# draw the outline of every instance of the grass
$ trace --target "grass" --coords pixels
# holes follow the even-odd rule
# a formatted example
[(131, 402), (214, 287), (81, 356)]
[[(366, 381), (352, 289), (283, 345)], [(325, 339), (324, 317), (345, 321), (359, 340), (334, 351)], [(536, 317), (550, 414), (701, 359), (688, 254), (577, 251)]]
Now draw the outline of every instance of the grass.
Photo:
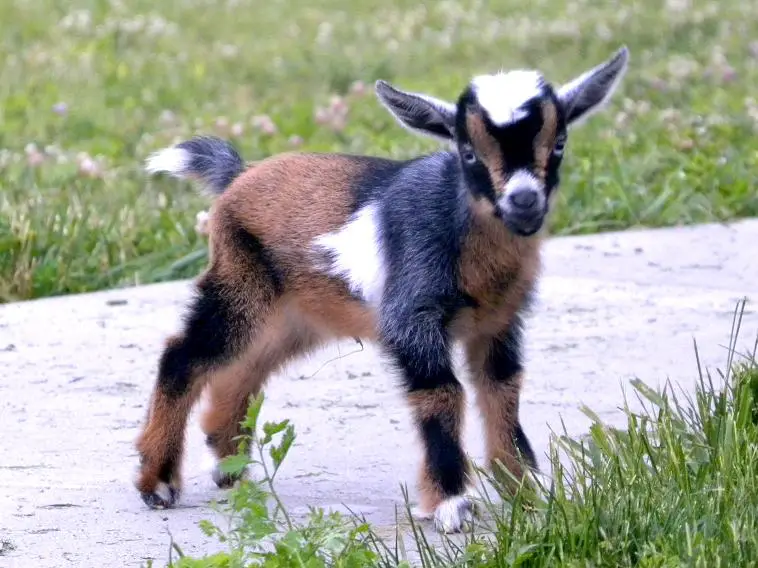
[[(662, 391), (655, 391), (637, 379), (631, 383), (643, 406), (641, 413), (626, 406), (627, 427), (621, 430), (604, 424), (589, 408), (585, 411), (594, 423), (585, 437), (577, 440), (562, 436), (554, 437), (550, 444), (552, 486), (537, 485), (537, 492), (521, 490), (514, 499), (499, 500), (485, 494), (482, 501), (490, 519), (463, 540), (443, 537), (441, 545), (432, 546), (423, 526), (412, 524), (412, 541), (403, 546), (381, 540), (364, 519), (314, 510), (305, 520), (293, 520), (277, 496), (274, 479), (295, 438), (294, 428), (288, 421), (258, 425), (262, 396), (251, 403), (244, 425), (255, 434), (244, 438), (238, 455), (226, 459), (225, 470), (239, 472), (251, 462), (263, 467), (263, 480), (245, 479), (229, 492), (229, 502), (223, 509), (231, 523), (226, 531), (203, 520), (202, 529), (227, 544), (227, 550), (196, 558), (182, 555), (180, 546), (173, 544), (179, 558), (170, 563), (173, 568), (247, 567), (264, 566), (268, 568), (398, 566), (494, 568), (509, 566), (550, 567), (718, 567), (747, 566), (758, 557), (758, 369), (758, 338), (748, 354), (736, 351), (744, 303), (737, 312), (724, 373), (717, 378), (702, 369), (688, 397), (669, 385)], [(404, 550), (417, 551), (412, 563)]]
[(402, 157), (436, 148), (434, 142), (419, 139), (400, 129), (372, 96), (371, 83), (381, 77), (406, 87), (453, 99), (473, 74), (518, 66), (537, 66), (558, 84), (608, 57), (623, 42), (632, 49), (631, 70), (608, 110), (577, 130), (569, 142), (561, 198), (552, 221), (552, 232), (561, 234), (728, 219), (758, 214), (758, 194), (753, 187), (758, 155), (754, 142), (758, 120), (758, 6), (744, 1), (642, 0), (623, 6), (586, 0), (517, 2), (373, 0), (168, 1), (124, 0), (0, 0), (0, 211), (0, 298), (2, 302), (192, 276), (203, 266), (205, 241), (194, 229), (196, 213), (208, 205), (186, 185), (164, 179), (147, 179), (140, 168), (147, 153), (195, 133), (214, 133), (232, 138), (249, 160), (292, 148), (348, 151)]

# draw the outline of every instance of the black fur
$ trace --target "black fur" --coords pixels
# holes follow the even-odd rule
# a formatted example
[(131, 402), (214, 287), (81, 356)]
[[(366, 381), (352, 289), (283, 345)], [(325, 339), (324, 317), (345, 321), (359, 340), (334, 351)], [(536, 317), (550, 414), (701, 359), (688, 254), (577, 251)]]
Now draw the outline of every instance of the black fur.
[[(385, 350), (400, 371), (407, 393), (429, 391), (443, 386), (460, 388), (450, 358), (451, 342), (448, 332), (449, 323), (461, 309), (472, 305), (472, 299), (460, 289), (458, 269), (462, 243), (471, 220), (468, 205), (469, 186), (465, 183), (460, 159), (455, 152), (441, 152), (404, 162), (371, 159), (370, 165), (354, 188), (355, 210), (373, 202), (379, 211), (379, 232), (387, 276), (383, 299), (378, 311), (380, 339)], [(440, 426), (450, 417), (440, 416), (423, 422), (421, 432), (433, 481), (450, 497), (461, 492), (464, 467), (463, 451), (453, 432)], [(509, 356), (504, 342), (492, 360), (499, 367)], [(504, 292), (513, 280), (504, 274), (502, 286)], [(517, 356), (513, 364), (521, 364)], [(514, 327), (513, 335), (521, 328)]]
[(505, 333), (492, 341), (485, 365), (485, 371), (488, 377), (495, 381), (509, 381), (517, 374), (523, 371), (522, 345), (523, 341), (523, 321), (520, 314), (513, 319)]
[(170, 455), (166, 461), (162, 464), (159, 470), (158, 477), (162, 482), (168, 483), (171, 481), (176, 469), (177, 461), (177, 455)]
[(566, 114), (555, 92), (551, 86), (547, 86), (547, 95), (556, 106), (558, 113), (558, 123), (556, 137), (556, 147), (549, 158), (545, 180), (545, 187), (547, 195), (556, 190), (560, 182), (560, 168), (562, 164), (564, 150), (568, 139), (567, 120)]
[(611, 87), (620, 77), (619, 73), (627, 65), (629, 54), (627, 47), (622, 47), (608, 60), (592, 69), (585, 78), (580, 88), (576, 87), (563, 92), (563, 99), (568, 123), (572, 122), (584, 115), (592, 108), (599, 104), (607, 97)]
[[(382, 304), (378, 312), (381, 342), (393, 361), (399, 368), (408, 393), (433, 390), (444, 386), (461, 388), (452, 367), (447, 326), (456, 313), (463, 307), (471, 304), (471, 299), (459, 290), (457, 269), (462, 239), (469, 221), (459, 162), (455, 154), (442, 152), (405, 163), (402, 169), (384, 170), (386, 176), (363, 176), (368, 183), (357, 190), (359, 194), (370, 197), (379, 207), (379, 232), (386, 265), (387, 279)], [(464, 463), (463, 452), (455, 432), (443, 426), (451, 417), (439, 416), (424, 421), (420, 427), (431, 476), (446, 496), (456, 495), (463, 490)]]
[[(485, 365), (485, 372), (488, 379), (497, 382), (509, 382), (519, 373), (523, 372), (523, 317), (520, 312), (513, 319), (505, 333), (492, 341)], [(517, 423), (514, 433), (514, 443), (530, 467), (536, 470), (537, 466), (536, 458), (529, 441), (520, 423)]]
[(361, 156), (353, 156), (353, 158), (359, 160), (363, 166), (362, 172), (355, 180), (353, 188), (353, 197), (352, 212), (356, 211), (373, 200), (380, 199), (386, 185), (398, 175), (411, 161), (396, 160), (384, 158)]
[(416, 94), (399, 91), (384, 81), (379, 80), (376, 84), (376, 89), (381, 101), (400, 122), (411, 129), (419, 130), (442, 139), (448, 139), (452, 134), (455, 122), (454, 110), (443, 102), (421, 97)]
[(449, 496), (458, 495), (464, 491), (466, 478), (465, 457), (463, 450), (453, 430), (454, 426), (447, 423), (450, 417), (440, 416), (427, 419), (421, 422), (420, 429), (426, 446), (427, 460), (430, 475), (436, 482), (444, 495)]
[(184, 395), (190, 386), (193, 375), (200, 368), (217, 366), (225, 361), (236, 352), (236, 347), (245, 341), (249, 333), (247, 318), (226, 300), (222, 286), (212, 277), (198, 283), (198, 293), (192, 306), (185, 318), (185, 332), (177, 342), (169, 346), (162, 355), (159, 366), (159, 386), (166, 396), (174, 398)]
[(178, 173), (195, 176), (201, 179), (208, 190), (215, 194), (220, 194), (244, 171), (245, 163), (235, 148), (229, 143), (216, 137), (208, 136), (198, 136), (177, 145), (176, 147), (189, 153), (191, 157), (189, 162), (184, 171)]
[[(410, 361), (419, 360), (433, 373), (449, 367), (446, 326), (458, 310), (468, 303), (458, 287), (458, 260), (468, 220), (467, 206), (461, 186), (458, 160), (451, 153), (438, 153), (423, 159), (412, 161), (381, 190), (379, 232), (386, 265), (387, 279), (379, 319), (381, 335), (396, 358)], [(409, 376), (407, 380), (413, 382), (416, 378)], [(417, 373), (406, 367), (407, 373)], [(420, 204), (424, 214), (419, 214)]]
[(538, 467), (536, 456), (528, 439), (520, 423), (517, 423), (514, 435), (514, 442), (522, 457), (530, 468), (537, 471)]
[[(518, 170), (526, 170), (536, 176), (535, 167), (534, 141), (544, 124), (541, 107), (542, 100), (549, 100), (555, 104), (558, 114), (556, 139), (567, 138), (566, 122), (563, 110), (551, 85), (543, 82), (541, 95), (526, 103), (525, 107), (529, 112), (525, 118), (515, 123), (502, 126), (495, 125), (480, 108), (473, 90), (469, 86), (460, 97), (457, 104), (458, 110), (456, 126), (456, 141), (459, 152), (463, 153), (463, 147), (470, 144), (471, 140), (466, 129), (466, 109), (473, 108), (482, 113), (488, 133), (494, 137), (499, 143), (505, 170), (502, 174), (506, 179)], [(498, 197), (487, 169), (480, 160), (471, 165), (463, 163), (463, 174), (468, 186), (474, 195), (484, 197), (495, 203)], [(559, 171), (562, 160), (562, 154), (553, 152), (549, 158), (545, 181), (546, 196), (559, 185)]]
[[(261, 275), (260, 271), (262, 270), (269, 280), (273, 289), (273, 294), (278, 296), (283, 292), (287, 275), (281, 268), (282, 264), (277, 262), (268, 248), (266, 248), (258, 237), (248, 232), (238, 224), (233, 234), (234, 242), (236, 249), (246, 252), (246, 257), (251, 265), (249, 276), (257, 278)], [(252, 274), (255, 270), (255, 276)]]
[[(184, 333), (179, 340), (164, 351), (159, 366), (159, 385), (165, 394), (172, 397), (179, 397), (186, 393), (193, 375), (199, 369), (213, 367), (224, 363), (246, 345), (254, 331), (254, 325), (244, 308), (237, 308), (234, 301), (227, 300), (234, 297), (238, 290), (231, 292), (224, 287), (230, 285), (220, 280), (210, 271), (197, 285), (197, 293), (194, 303), (185, 317)], [(250, 284), (259, 293), (269, 293), (271, 299), (283, 292), (285, 275), (269, 252), (257, 237), (238, 227), (232, 232), (235, 249), (245, 252), (245, 260), (249, 265), (245, 273), (256, 280)], [(260, 278), (267, 278), (262, 288)]]

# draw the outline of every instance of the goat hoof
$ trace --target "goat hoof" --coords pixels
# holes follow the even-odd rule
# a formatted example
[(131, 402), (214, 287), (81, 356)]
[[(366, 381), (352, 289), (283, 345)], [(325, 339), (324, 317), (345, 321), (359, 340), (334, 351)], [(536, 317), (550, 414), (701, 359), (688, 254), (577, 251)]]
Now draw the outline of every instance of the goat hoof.
[(235, 482), (242, 478), (241, 474), (236, 475), (228, 473), (221, 471), (220, 466), (215, 466), (212, 472), (212, 478), (218, 488), (223, 489), (227, 489), (233, 486)]
[(164, 482), (159, 482), (154, 491), (145, 491), (141, 492), (142, 500), (152, 509), (165, 509), (170, 508), (177, 502), (179, 495), (179, 489)]
[(447, 499), (438, 506), (434, 514), (434, 524), (437, 531), (443, 533), (456, 533), (473, 528), (475, 509), (473, 501), (468, 496), (456, 496)]
[(427, 511), (420, 507), (421, 506), (416, 506), (411, 509), (411, 515), (414, 520), (421, 521), (426, 521), (434, 519), (434, 512)]

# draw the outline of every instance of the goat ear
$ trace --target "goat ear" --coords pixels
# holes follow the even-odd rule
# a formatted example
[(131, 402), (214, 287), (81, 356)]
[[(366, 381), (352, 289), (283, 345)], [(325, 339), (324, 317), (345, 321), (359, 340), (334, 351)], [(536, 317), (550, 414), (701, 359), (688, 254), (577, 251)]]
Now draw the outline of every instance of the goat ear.
[(602, 108), (608, 101), (628, 68), (629, 52), (625, 45), (617, 51), (610, 59), (582, 74), (558, 89), (557, 95), (564, 108), (567, 125), (578, 124)]
[(455, 105), (426, 95), (401, 91), (382, 80), (378, 80), (375, 85), (376, 92), (380, 101), (404, 127), (421, 134), (445, 141), (450, 141), (454, 134), (455, 120), (457, 111)]

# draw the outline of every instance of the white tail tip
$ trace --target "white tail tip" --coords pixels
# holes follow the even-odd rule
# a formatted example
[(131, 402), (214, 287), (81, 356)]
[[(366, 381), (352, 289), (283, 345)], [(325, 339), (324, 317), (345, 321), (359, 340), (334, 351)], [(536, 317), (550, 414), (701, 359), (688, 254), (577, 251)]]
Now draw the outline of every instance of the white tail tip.
[(166, 172), (175, 176), (180, 176), (186, 172), (191, 160), (191, 156), (189, 152), (183, 149), (176, 147), (170, 147), (151, 154), (146, 161), (146, 171), (150, 173)]

